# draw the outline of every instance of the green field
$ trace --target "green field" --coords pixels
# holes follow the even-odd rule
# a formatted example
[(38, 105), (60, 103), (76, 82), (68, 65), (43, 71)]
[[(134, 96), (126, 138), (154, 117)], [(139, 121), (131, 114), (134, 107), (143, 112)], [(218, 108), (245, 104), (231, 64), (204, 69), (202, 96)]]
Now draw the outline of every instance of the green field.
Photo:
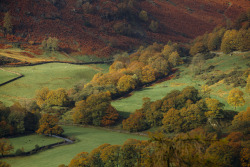
[[(142, 98), (149, 97), (153, 101), (163, 98), (166, 94), (176, 89), (181, 90), (187, 86), (193, 86), (199, 90), (206, 82), (199, 77), (194, 78), (188, 67), (183, 65), (178, 67), (180, 72), (180, 77), (167, 81), (160, 83), (150, 87), (144, 88), (139, 91), (134, 91), (132, 96), (114, 101), (113, 100), (112, 105), (119, 111), (125, 112), (123, 114), (134, 112), (137, 109), (141, 108), (142, 104)], [(213, 72), (228, 72), (234, 68), (238, 66), (243, 70), (248, 68), (246, 64), (249, 63), (250, 52), (244, 53), (239, 53), (235, 52), (233, 56), (223, 54), (208, 60), (206, 62), (205, 66), (207, 67), (213, 64), (215, 67)], [(210, 87), (212, 90), (211, 94), (211, 98), (216, 98), (221, 102), (225, 104), (225, 109), (230, 110), (234, 110), (234, 107), (228, 105), (226, 100), (229, 92), (233, 87), (229, 85), (229, 86), (223, 83), (218, 83), (211, 86)], [(237, 108), (237, 111), (241, 111), (246, 110), (247, 106), (249, 106), (250, 98), (249, 94), (245, 93), (244, 98), (246, 102), (244, 106)], [(245, 92), (245, 88), (238, 88)]]
[(14, 147), (13, 154), (18, 149), (24, 148), (25, 153), (26, 152), (30, 151), (34, 149), (36, 144), (38, 144), (40, 147), (63, 141), (65, 140), (57, 138), (45, 136), (44, 135), (32, 134), (34, 135), (30, 135), (13, 138), (10, 138), (10, 141)]
[(0, 84), (8, 81), (17, 77), (19, 76), (16, 74), (14, 74), (10, 72), (4, 71), (0, 69)]
[(4, 69), (13, 71), (18, 72), (25, 76), (17, 80), (6, 85), (0, 86), (0, 101), (4, 102), (7, 105), (11, 105), (15, 101), (21, 101), (27, 99), (33, 98), (35, 96), (36, 90), (40, 89), (44, 87), (48, 87), (49, 89), (53, 89), (64, 88), (68, 89), (72, 88), (75, 84), (80, 83), (87, 83), (92, 79), (93, 75), (99, 72), (106, 72), (109, 66), (104, 64), (98, 65), (76, 65), (61, 63), (50, 63), (46, 64), (33, 66), (15, 67), (5, 67)]
[[(71, 137), (75, 137), (77, 139), (77, 143), (56, 147), (34, 155), (23, 157), (19, 157), (3, 159), (13, 167), (56, 167), (61, 164), (69, 164), (70, 160), (77, 154), (84, 151), (89, 152), (95, 148), (96, 148), (102, 144), (106, 143), (113, 144), (123, 144), (127, 139), (132, 138), (142, 140), (146, 140), (146, 137), (129, 134), (114, 132), (102, 129), (90, 128), (86, 128), (71, 126), (63, 126), (64, 130), (65, 130), (64, 134)], [(37, 139), (37, 144), (40, 145), (42, 138)]]

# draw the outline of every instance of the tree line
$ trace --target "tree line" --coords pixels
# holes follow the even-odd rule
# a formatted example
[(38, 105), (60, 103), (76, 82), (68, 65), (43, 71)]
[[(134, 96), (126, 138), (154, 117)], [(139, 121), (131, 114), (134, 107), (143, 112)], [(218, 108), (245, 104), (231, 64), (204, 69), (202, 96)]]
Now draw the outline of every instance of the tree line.
[(191, 45), (190, 52), (190, 54), (194, 56), (198, 53), (204, 53), (210, 51), (215, 51), (220, 50), (225, 53), (227, 54), (233, 51), (246, 51), (250, 50), (250, 45), (249, 47), (250, 39), (249, 37), (250, 35), (249, 23), (250, 19), (249, 11), (246, 12), (241, 14), (231, 27), (221, 27), (221, 26), (214, 28), (214, 30), (210, 33), (206, 33), (203, 35), (196, 38)]
[[(204, 91), (199, 91), (193, 87), (190, 86), (185, 88), (181, 91), (177, 90), (173, 90), (161, 99), (153, 102), (148, 98), (143, 99), (144, 102), (141, 109), (138, 109), (122, 122), (123, 129), (128, 131), (133, 132), (143, 131), (153, 127), (160, 127), (164, 132), (168, 133), (175, 132), (175, 133), (186, 132), (199, 127), (204, 127), (210, 130), (219, 130), (230, 125), (232, 120), (234, 120), (234, 117), (237, 113), (233, 111), (229, 111), (223, 110), (224, 104), (220, 103), (217, 99), (202, 96), (200, 95), (204, 95)], [(237, 89), (233, 89), (230, 93), (228, 97), (228, 103), (236, 107), (246, 104), (243, 98), (243, 92)]]
[[(169, 137), (165, 134), (160, 132), (149, 133), (149, 140), (144, 141), (133, 139), (129, 139), (122, 145), (116, 145), (104, 144), (93, 150), (90, 153), (86, 152), (81, 152), (74, 157), (68, 165), (68, 167), (82, 166), (87, 167), (100, 167), (119, 166), (123, 167), (128, 166), (132, 167), (137, 166), (142, 167), (149, 167), (153, 166), (162, 167), (183, 166), (184, 167), (195, 166), (218, 167), (240, 166), (245, 167), (249, 164), (249, 152), (248, 137), (241, 132), (232, 132), (225, 137), (218, 133), (210, 133), (200, 127), (187, 133), (181, 133), (173, 137)], [(58, 167), (65, 167), (67, 166), (62, 164)]]

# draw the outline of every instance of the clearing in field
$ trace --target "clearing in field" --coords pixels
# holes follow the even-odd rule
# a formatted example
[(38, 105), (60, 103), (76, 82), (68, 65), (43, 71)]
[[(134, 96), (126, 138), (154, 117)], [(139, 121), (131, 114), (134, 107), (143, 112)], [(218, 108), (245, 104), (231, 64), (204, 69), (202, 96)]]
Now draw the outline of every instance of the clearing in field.
[[(89, 152), (101, 145), (105, 143), (114, 144), (122, 144), (128, 139), (132, 138), (140, 140), (147, 140), (146, 137), (130, 134), (121, 133), (108, 131), (108, 130), (92, 128), (87, 128), (72, 126), (63, 126), (64, 131), (65, 130), (64, 134), (70, 137), (74, 137), (77, 139), (76, 143), (57, 147), (39, 153), (34, 155), (23, 157), (8, 158), (3, 160), (8, 163), (13, 167), (56, 167), (61, 164), (69, 164), (71, 159), (77, 154), (81, 152)], [(40, 138), (37, 142), (38, 145), (40, 145)]]
[(8, 70), (18, 72), (24, 75), (24, 77), (0, 87), (0, 101), (4, 102), (7, 105), (11, 105), (15, 101), (21, 101), (27, 99), (34, 98), (36, 90), (40, 89), (44, 87), (48, 87), (49, 89), (53, 89), (64, 88), (69, 89), (73, 87), (74, 85), (79, 83), (84, 84), (90, 81), (95, 74), (99, 72), (103, 72), (103, 73), (107, 72), (109, 66), (104, 64), (98, 65), (75, 65), (63, 63), (47, 63), (49, 64), (37, 65), (33, 66), (13, 67), (8, 67), (2, 68)]
[[(190, 70), (186, 65), (178, 66), (180, 72), (180, 76), (164, 82), (154, 85), (150, 87), (144, 88), (138, 91), (134, 91), (132, 96), (125, 98), (120, 99), (112, 102), (112, 105), (125, 116), (129, 116), (128, 115), (141, 107), (143, 103), (142, 99), (145, 97), (149, 97), (153, 101), (163, 98), (165, 95), (175, 89), (180, 90), (187, 86), (193, 86), (197, 89), (201, 89), (202, 85), (206, 84), (206, 80), (202, 79), (200, 75), (195, 77)], [(215, 66), (213, 71), (204, 73), (209, 74), (216, 73), (214, 74), (223, 73), (227, 73), (232, 70), (236, 68), (243, 71), (249, 69), (249, 64), (250, 52), (236, 52), (231, 56), (224, 54), (220, 54), (212, 59), (205, 60), (207, 61), (203, 68), (207, 68), (212, 65)], [(230, 90), (233, 89), (232, 85), (227, 85), (221, 81), (210, 86), (211, 90), (212, 88), (211, 94), (211, 98), (214, 98), (225, 104), (225, 110), (234, 110), (234, 107), (228, 105), (227, 101), (227, 97)], [(250, 98), (249, 94), (245, 92), (245, 88), (237, 87), (244, 92), (244, 98), (246, 102), (244, 106), (240, 107), (237, 107), (237, 111), (241, 111), (246, 110), (250, 102)]]

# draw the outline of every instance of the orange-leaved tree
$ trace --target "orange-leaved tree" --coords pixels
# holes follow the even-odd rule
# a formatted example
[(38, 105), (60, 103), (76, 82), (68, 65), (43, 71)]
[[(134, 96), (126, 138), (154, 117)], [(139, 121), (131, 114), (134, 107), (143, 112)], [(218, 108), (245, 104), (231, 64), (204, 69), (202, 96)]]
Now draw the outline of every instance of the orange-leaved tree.
[(63, 133), (65, 131), (59, 126), (58, 125), (59, 120), (56, 116), (48, 114), (44, 114), (43, 116), (42, 114), (42, 117), (39, 122), (40, 123), (39, 128), (39, 129), (35, 132), (39, 134), (54, 135), (52, 134), (58, 135), (59, 133), (59, 135)]
[(8, 139), (3, 138), (1, 139), (0, 140), (0, 152), (2, 156), (5, 154), (11, 153), (9, 152), (12, 151), (14, 148)]

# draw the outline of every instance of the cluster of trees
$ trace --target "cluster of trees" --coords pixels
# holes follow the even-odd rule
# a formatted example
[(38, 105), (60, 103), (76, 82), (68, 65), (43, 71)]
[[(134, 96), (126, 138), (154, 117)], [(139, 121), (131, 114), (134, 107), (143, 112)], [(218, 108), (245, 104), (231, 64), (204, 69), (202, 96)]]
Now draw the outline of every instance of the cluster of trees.
[[(228, 136), (223, 138), (217, 133), (209, 133), (203, 129), (199, 128), (187, 133), (182, 133), (171, 138), (162, 133), (150, 133), (149, 135), (150, 139), (147, 141), (143, 141), (132, 139), (127, 140), (123, 145), (117, 145), (103, 144), (89, 153), (85, 152), (80, 153), (73, 158), (68, 166), (68, 167), (79, 166), (87, 166), (85, 167), (94, 166), (98, 167), (117, 166), (146, 166), (144, 167), (156, 166), (160, 167), (181, 166), (185, 167), (192, 166), (210, 166), (217, 167), (240, 166), (245, 167), (249, 162), (249, 147), (247, 139), (249, 137), (240, 132), (231, 132)], [(64, 165), (60, 165), (60, 167), (67, 167)]]
[[(205, 126), (209, 128), (215, 129), (219, 129), (228, 121), (229, 125), (235, 113), (222, 110), (224, 105), (215, 99), (207, 98), (202, 99), (199, 94), (198, 90), (190, 86), (185, 88), (181, 91), (175, 90), (169, 93), (162, 99), (157, 101), (151, 102), (149, 98), (144, 98), (144, 103), (141, 109), (137, 110), (132, 114), (131, 114), (128, 119), (122, 121), (123, 129), (133, 132), (145, 130), (151, 127), (162, 126), (162, 129), (167, 132), (187, 132), (198, 127)], [(235, 99), (233, 96), (229, 99)], [(204, 94), (204, 92), (201, 93)]]
[(53, 134), (61, 134), (63, 133), (63, 129), (59, 126), (58, 125), (59, 117), (58, 113), (50, 113), (50, 109), (49, 111), (45, 110), (42, 110), (36, 103), (36, 102), (27, 103), (25, 106), (20, 104), (21, 103), (16, 102), (11, 106), (10, 107), (6, 107), (1, 101), (0, 104), (0, 137), (5, 137), (22, 134), (33, 132), (40, 134), (52, 135)]
[(86, 99), (89, 95), (108, 91), (111, 93), (112, 97), (120, 96), (143, 85), (147, 84), (156, 80), (159, 78), (166, 76), (170, 73), (172, 68), (182, 63), (183, 63), (180, 54), (179, 48), (177, 44), (170, 43), (164, 46), (160, 44), (155, 43), (146, 48), (142, 47), (136, 52), (130, 55), (126, 53), (115, 56), (115, 60), (109, 69), (109, 72), (105, 74), (101, 73), (96, 74), (93, 78), (91, 82), (85, 85), (84, 88), (75, 87), (71, 92), (71, 96), (76, 102), (82, 99)]
[(234, 30), (236, 29), (227, 30), (223, 27), (224, 28), (215, 28), (212, 33), (207, 34), (207, 33), (202, 36), (197, 37), (194, 42), (190, 50), (190, 54), (192, 55), (196, 55), (198, 53), (204, 53), (204, 52), (220, 50), (225, 53), (229, 53), (233, 51), (246, 51), (250, 50), (249, 44), (250, 42), (250, 37), (249, 39), (250, 33), (250, 28), (246, 29)]
[(21, 104), (17, 102), (12, 105), (13, 106), (7, 107), (1, 102), (0, 103), (0, 137), (8, 136), (17, 134), (21, 134), (27, 132), (35, 132), (37, 129), (39, 125), (40, 114), (36, 105), (32, 103), (29, 108), (24, 108)]
[(60, 88), (56, 90), (50, 90), (46, 87), (41, 89), (36, 92), (36, 102), (38, 106), (42, 108), (56, 106), (64, 107), (69, 105), (70, 101), (66, 89), (62, 88)]
[(119, 116), (119, 115), (115, 108), (111, 106), (111, 95), (108, 91), (104, 93), (92, 94), (85, 100), (78, 101), (73, 109), (73, 119), (74, 123), (89, 125), (102, 126), (108, 126), (113, 124), (118, 120)]
[(242, 14), (236, 21), (232, 27), (224, 28), (226, 27), (217, 27), (210, 33), (206, 33), (202, 36), (197, 37), (194, 41), (190, 50), (190, 55), (194, 55), (198, 53), (203, 53), (209, 51), (213, 51), (220, 50), (224, 52), (225, 53), (229, 53), (233, 51), (246, 51), (250, 50), (250, 45), (249, 47), (250, 40), (249, 35), (250, 37), (249, 20), (250, 20), (249, 16), (249, 11), (247, 12)]

